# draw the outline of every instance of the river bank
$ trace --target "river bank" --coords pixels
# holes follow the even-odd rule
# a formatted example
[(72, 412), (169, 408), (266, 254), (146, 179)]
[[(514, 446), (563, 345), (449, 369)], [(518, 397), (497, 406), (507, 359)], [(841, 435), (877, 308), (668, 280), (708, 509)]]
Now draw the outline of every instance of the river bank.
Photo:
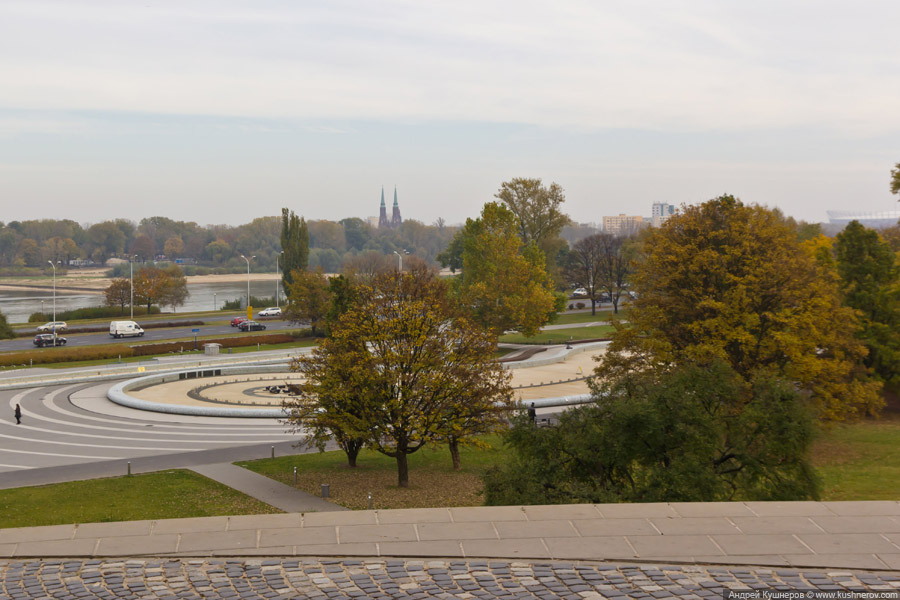
[[(56, 277), (56, 291), (76, 292), (83, 294), (101, 294), (112, 282), (112, 278), (104, 276), (106, 269), (96, 270), (70, 270), (66, 276)], [(1, 277), (0, 282), (0, 291), (29, 291), (42, 292), (54, 289), (52, 277)], [(247, 274), (235, 273), (229, 274), (218, 274), (186, 276), (187, 285), (206, 284), (227, 284), (246, 283), (248, 279)], [(279, 273), (251, 273), (249, 278), (251, 282), (274, 281), (279, 280), (281, 276)]]

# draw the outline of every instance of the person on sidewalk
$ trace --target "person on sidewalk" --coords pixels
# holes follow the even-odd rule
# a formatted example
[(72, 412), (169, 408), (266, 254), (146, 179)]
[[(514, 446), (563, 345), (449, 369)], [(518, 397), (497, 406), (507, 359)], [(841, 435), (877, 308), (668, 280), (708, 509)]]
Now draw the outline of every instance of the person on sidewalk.
[(19, 404), (17, 403), (15, 407), (15, 412), (16, 424), (21, 424), (21, 416), (22, 414), (21, 409)]
[(534, 425), (536, 420), (536, 411), (534, 402), (533, 401), (528, 409), (528, 414), (531, 424)]

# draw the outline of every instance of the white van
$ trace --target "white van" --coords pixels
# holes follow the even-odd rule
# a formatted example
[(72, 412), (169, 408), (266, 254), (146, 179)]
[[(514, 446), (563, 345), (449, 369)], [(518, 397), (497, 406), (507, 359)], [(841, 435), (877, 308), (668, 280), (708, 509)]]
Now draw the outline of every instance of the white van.
[(109, 333), (111, 337), (116, 338), (135, 336), (144, 336), (144, 331), (135, 321), (112, 321), (110, 324), (110, 328)]

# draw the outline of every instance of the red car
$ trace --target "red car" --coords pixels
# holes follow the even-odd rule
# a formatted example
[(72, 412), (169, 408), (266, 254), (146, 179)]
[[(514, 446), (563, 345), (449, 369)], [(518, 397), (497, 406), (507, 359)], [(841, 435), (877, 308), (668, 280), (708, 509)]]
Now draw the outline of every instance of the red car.
[(238, 317), (233, 318), (230, 323), (232, 327), (238, 327), (242, 322), (247, 321), (247, 318), (242, 316), (238, 316)]

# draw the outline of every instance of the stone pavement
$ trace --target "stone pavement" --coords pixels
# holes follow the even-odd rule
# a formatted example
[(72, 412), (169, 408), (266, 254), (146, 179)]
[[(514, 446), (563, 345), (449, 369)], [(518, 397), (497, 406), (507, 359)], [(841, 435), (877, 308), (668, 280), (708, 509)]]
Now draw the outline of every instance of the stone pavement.
[(0, 558), (78, 558), (169, 556), (173, 557), (256, 556), (305, 557), (383, 557), (463, 559), (498, 558), (517, 560), (573, 560), (748, 565), (803, 568), (900, 570), (900, 502), (786, 502), (627, 504), (489, 507), (323, 512), (66, 525), (0, 530)]
[(695, 567), (538, 562), (436, 560), (422, 561), (274, 559), (238, 560), (151, 560), (115, 561), (61, 561), (0, 563), (0, 593), (5, 598), (199, 599), (204, 598), (275, 599), (355, 599), (430, 598), (453, 599), (491, 598), (556, 600), (560, 599), (641, 598), (725, 598), (728, 591), (745, 595), (764, 590), (802, 593), (791, 598), (837, 598), (836, 592), (868, 592), (867, 598), (897, 598), (900, 578), (887, 573)]

